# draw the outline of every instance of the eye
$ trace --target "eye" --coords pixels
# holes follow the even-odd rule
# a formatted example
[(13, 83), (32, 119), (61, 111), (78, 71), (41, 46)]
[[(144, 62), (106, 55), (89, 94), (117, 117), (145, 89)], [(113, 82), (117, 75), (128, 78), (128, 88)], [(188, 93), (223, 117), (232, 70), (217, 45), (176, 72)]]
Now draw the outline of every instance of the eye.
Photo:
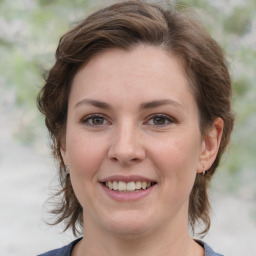
[(83, 117), (82, 123), (88, 126), (100, 126), (105, 125), (109, 123), (105, 117), (103, 115), (99, 114), (94, 114), (87, 116), (84, 118)]
[(175, 120), (169, 116), (164, 114), (154, 114), (154, 115), (150, 117), (150, 118), (147, 122), (147, 124), (154, 126), (165, 126), (171, 124), (175, 122)]

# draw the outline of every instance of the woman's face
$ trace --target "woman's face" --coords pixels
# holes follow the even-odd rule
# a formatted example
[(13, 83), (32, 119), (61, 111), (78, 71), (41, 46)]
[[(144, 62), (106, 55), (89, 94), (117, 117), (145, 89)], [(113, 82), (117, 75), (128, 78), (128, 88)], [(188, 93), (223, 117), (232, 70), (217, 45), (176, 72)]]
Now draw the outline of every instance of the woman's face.
[(189, 197), (197, 172), (201, 172), (206, 149), (205, 142), (200, 135), (198, 109), (182, 67), (177, 59), (166, 54), (164, 50), (151, 46), (141, 45), (130, 51), (115, 49), (108, 50), (95, 56), (79, 71), (74, 78), (69, 99), (67, 126), (65, 141), (62, 151), (65, 164), (70, 165), (70, 175), (74, 191), (83, 209), (85, 230), (107, 231), (118, 234), (138, 234), (164, 228), (180, 229), (187, 226)]

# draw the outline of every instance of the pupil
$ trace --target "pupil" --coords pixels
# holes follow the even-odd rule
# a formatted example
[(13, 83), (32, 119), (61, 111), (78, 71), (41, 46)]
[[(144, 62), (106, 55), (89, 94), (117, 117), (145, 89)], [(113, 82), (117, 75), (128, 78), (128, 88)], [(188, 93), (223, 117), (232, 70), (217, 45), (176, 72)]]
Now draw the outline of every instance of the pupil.
[(162, 125), (165, 124), (165, 119), (162, 117), (155, 117), (154, 120), (154, 124), (158, 125)]
[(103, 124), (103, 118), (99, 117), (95, 117), (94, 119), (93, 117), (93, 123), (94, 125), (98, 125)]

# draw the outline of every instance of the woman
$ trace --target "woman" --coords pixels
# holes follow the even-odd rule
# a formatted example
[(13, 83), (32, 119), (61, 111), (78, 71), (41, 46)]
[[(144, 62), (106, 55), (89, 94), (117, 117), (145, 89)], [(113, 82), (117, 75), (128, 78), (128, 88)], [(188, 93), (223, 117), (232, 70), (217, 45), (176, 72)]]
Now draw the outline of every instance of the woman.
[(53, 211), (58, 217), (56, 223), (64, 222), (67, 229), (72, 227), (74, 234), (85, 232), (83, 237), (62, 248), (42, 255), (70, 255), (74, 256), (91, 255), (163, 255), (187, 256), (219, 255), (203, 242), (194, 240), (189, 234), (189, 226), (193, 232), (197, 222), (206, 224), (202, 234), (206, 234), (210, 226), (209, 210), (210, 206), (207, 194), (209, 182), (229, 141), (234, 119), (230, 106), (231, 92), (231, 82), (222, 52), (219, 46), (189, 14), (138, 1), (127, 1), (113, 5), (94, 13), (61, 38), (56, 54), (56, 62), (50, 71), (45, 84), (38, 98), (40, 112), (45, 114), (47, 126), (51, 135), (53, 154), (58, 161), (62, 187), (58, 195), (62, 197), (59, 206)]

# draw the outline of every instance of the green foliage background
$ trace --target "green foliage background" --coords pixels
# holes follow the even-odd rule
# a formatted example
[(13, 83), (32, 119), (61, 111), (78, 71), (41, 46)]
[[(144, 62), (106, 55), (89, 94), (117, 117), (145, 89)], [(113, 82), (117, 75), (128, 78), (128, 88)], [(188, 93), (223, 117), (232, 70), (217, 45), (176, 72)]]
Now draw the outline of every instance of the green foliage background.
[[(54, 53), (60, 36), (77, 22), (99, 6), (102, 6), (102, 1), (84, 0), (20, 0), (14, 1), (0, 0), (0, 93), (4, 90), (10, 90), (14, 92), (15, 98), (14, 110), (22, 112), (14, 137), (21, 143), (33, 145), (42, 132), (43, 120), (36, 108), (36, 96), (43, 83), (42, 77), (45, 71), (50, 68), (54, 61)], [(225, 50), (233, 79), (234, 95), (234, 107), (236, 115), (236, 124), (229, 151), (226, 155), (215, 180), (214, 186), (231, 191), (250, 198), (256, 198), (256, 173), (255, 169), (256, 163), (256, 78), (256, 4), (254, 0), (235, 1), (183, 0), (172, 1), (178, 8), (189, 7), (197, 7), (197, 14), (213, 36)]]

